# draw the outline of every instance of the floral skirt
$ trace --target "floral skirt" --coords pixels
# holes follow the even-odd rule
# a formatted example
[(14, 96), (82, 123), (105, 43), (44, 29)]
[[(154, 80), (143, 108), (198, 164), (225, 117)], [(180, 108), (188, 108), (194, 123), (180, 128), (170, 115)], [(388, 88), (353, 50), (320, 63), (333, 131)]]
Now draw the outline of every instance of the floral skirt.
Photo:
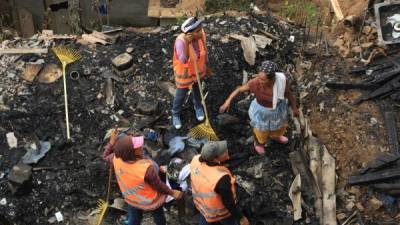
[(278, 102), (275, 109), (267, 108), (257, 103), (256, 99), (254, 99), (251, 104), (249, 109), (250, 125), (258, 130), (262, 132), (267, 131), (273, 131), (280, 130), (283, 126), (287, 125), (287, 116), (288, 102), (286, 99)]

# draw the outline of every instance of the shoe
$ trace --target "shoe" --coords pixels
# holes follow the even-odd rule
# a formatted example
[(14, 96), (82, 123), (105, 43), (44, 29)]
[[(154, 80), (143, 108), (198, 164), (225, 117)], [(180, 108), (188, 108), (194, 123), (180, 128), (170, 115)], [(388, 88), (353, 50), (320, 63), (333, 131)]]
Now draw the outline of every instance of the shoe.
[(175, 129), (179, 130), (182, 126), (182, 124), (179, 116), (173, 116), (172, 119), (173, 127), (174, 125)]
[(254, 142), (254, 147), (256, 151), (259, 155), (264, 155), (265, 153), (265, 147), (263, 145), (259, 145)]
[(277, 138), (273, 138), (273, 140), (278, 142), (282, 144), (287, 144), (288, 142), (288, 138), (284, 136), (281, 136)]
[(204, 120), (204, 113), (202, 108), (198, 108), (200, 109), (195, 109), (195, 112), (197, 120), (200, 121)]

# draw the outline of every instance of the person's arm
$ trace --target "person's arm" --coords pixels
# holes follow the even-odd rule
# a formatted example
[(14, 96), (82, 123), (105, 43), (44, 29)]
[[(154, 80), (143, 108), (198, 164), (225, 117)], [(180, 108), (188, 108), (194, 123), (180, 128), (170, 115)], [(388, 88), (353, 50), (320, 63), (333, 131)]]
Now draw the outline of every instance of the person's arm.
[(113, 146), (115, 145), (117, 138), (118, 134), (118, 130), (117, 129), (113, 129), (110, 136), (110, 140), (109, 142), (104, 148), (103, 156), (103, 160), (104, 160), (109, 163), (110, 166), (114, 165), (113, 164), (113, 158), (115, 154), (114, 154), (113, 150)]
[(247, 83), (243, 85), (234, 90), (226, 100), (222, 106), (220, 107), (219, 111), (220, 113), (224, 112), (229, 108), (232, 101), (235, 98), (240, 94), (244, 92), (246, 92), (250, 90), (250, 88), (249, 83)]
[(154, 188), (154, 189), (163, 194), (172, 195), (172, 191), (166, 184), (161, 181), (159, 176), (154, 166), (149, 166), (146, 172), (144, 179), (146, 183), (147, 183)]
[(104, 160), (110, 164), (108, 165), (113, 165), (113, 158), (115, 154), (114, 154), (112, 149), (113, 145), (110, 143), (108, 143), (104, 148), (103, 156), (103, 160)]
[(229, 175), (224, 175), (218, 182), (216, 186), (214, 191), (219, 194), (224, 205), (228, 210), (232, 216), (239, 220), (243, 219), (243, 215), (241, 212), (238, 208), (235, 202), (231, 188), (231, 180)]
[(160, 193), (168, 195), (170, 195), (177, 200), (181, 199), (183, 196), (183, 192), (177, 190), (173, 190), (169, 188), (166, 184), (161, 181), (157, 172), (154, 166), (149, 166), (149, 167), (146, 172), (144, 179), (146, 183), (147, 183)]
[(184, 41), (179, 39), (177, 39), (175, 43), (175, 48), (177, 55), (177, 56), (179, 60), (182, 64), (186, 64), (188, 60), (187, 50), (186, 52), (187, 47)]
[(289, 103), (293, 112), (294, 116), (298, 117), (299, 116), (299, 112), (297, 106), (296, 98), (294, 97), (290, 87), (289, 84), (288, 80), (286, 80), (285, 95), (285, 96), (289, 101)]

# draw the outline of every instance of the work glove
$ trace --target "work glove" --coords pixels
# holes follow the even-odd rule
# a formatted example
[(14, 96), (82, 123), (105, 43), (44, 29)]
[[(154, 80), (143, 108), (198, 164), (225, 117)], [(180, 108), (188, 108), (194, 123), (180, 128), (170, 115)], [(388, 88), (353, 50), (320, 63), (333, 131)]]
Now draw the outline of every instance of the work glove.
[(117, 140), (118, 134), (118, 132), (119, 134), (118, 129), (113, 129), (115, 130), (112, 130), (109, 143), (112, 145), (116, 145), (115, 144)]

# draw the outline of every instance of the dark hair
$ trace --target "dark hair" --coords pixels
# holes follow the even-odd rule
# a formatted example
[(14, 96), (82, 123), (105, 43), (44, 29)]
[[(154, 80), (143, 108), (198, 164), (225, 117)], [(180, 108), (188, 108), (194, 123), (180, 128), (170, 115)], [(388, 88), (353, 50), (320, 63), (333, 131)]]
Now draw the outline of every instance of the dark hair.
[(128, 135), (117, 140), (117, 141), (113, 147), (113, 150), (115, 154), (115, 157), (120, 158), (124, 161), (133, 161), (137, 159), (135, 152), (132, 145), (132, 136)]
[(275, 72), (271, 72), (273, 73), (267, 73), (267, 78), (270, 80), (274, 80), (276, 76)]

